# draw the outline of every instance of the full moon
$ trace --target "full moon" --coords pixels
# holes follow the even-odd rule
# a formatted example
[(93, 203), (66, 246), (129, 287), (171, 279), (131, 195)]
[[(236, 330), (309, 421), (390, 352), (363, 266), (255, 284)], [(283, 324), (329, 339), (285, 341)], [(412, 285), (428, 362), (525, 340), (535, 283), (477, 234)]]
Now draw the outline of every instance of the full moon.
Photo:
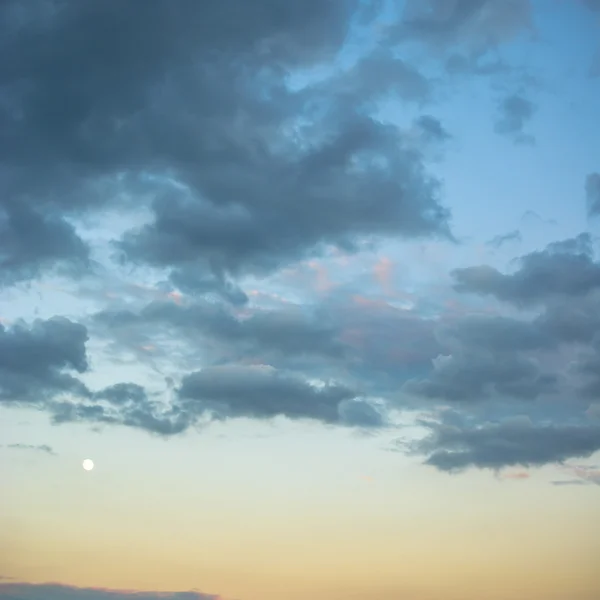
[(87, 471), (91, 471), (94, 467), (94, 464), (92, 460), (90, 459), (84, 459), (82, 463), (83, 469)]

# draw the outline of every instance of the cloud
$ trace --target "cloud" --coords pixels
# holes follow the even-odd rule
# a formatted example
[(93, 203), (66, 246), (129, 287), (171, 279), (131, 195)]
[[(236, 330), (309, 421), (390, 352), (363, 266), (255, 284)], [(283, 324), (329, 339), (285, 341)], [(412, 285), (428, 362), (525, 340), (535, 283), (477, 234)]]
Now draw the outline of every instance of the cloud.
[(540, 335), (547, 337), (549, 346), (553, 346), (552, 339), (557, 343), (574, 343), (583, 344), (590, 348), (594, 338), (600, 330), (600, 294), (597, 290), (582, 297), (569, 297), (551, 300), (547, 305), (542, 313), (538, 316), (533, 324), (538, 330)]
[[(429, 401), (431, 418), (421, 423), (430, 433), (424, 440), (410, 447), (418, 453), (428, 455), (427, 463), (441, 470), (453, 472), (472, 467), (496, 469), (513, 466), (537, 466), (590, 455), (600, 449), (600, 432), (595, 415), (595, 401), (600, 393), (600, 291), (588, 290), (586, 285), (581, 295), (568, 296), (553, 293), (545, 297), (541, 312), (529, 316), (471, 315), (439, 322), (434, 332), (441, 348), (440, 355), (433, 360), (433, 368), (423, 376), (410, 378), (402, 387), (402, 393), (410, 399)], [(550, 245), (550, 250), (559, 252), (577, 251), (586, 240), (576, 239)], [(522, 419), (510, 419), (514, 413), (523, 415)], [(571, 279), (567, 278), (565, 287), (568, 292)], [(537, 292), (543, 295), (545, 291), (541, 285)], [(520, 283), (532, 284), (522, 277)], [(553, 259), (551, 251), (545, 258)], [(416, 403), (421, 411), (424, 405)]]
[(600, 485), (600, 470), (597, 466), (567, 465), (564, 468), (579, 477), (582, 482), (589, 484)]
[(594, 172), (587, 175), (585, 184), (587, 213), (589, 217), (600, 216), (600, 173)]
[(528, 419), (515, 418), (501, 422), (459, 427), (440, 424), (432, 425), (432, 434), (417, 444), (419, 451), (429, 454), (426, 463), (442, 471), (461, 471), (470, 467), (485, 468), (495, 470), (510, 466), (540, 466), (548, 463), (565, 461), (571, 458), (588, 457), (600, 449), (600, 427), (593, 425), (556, 424), (539, 426), (531, 423)]
[(505, 244), (511, 242), (522, 242), (522, 236), (519, 230), (514, 230), (505, 234), (498, 235), (493, 238), (487, 242), (487, 245), (497, 249), (501, 247)]
[(560, 332), (551, 330), (554, 324), (550, 317), (545, 316), (530, 320), (499, 316), (470, 315), (455, 320), (451, 323), (438, 327), (437, 335), (443, 345), (451, 351), (467, 348), (476, 354), (487, 353), (498, 354), (507, 353), (513, 355), (521, 351), (548, 349), (554, 348), (559, 341)]
[(134, 590), (115, 590), (104, 588), (85, 588), (52, 583), (40, 584), (18, 583), (0, 583), (0, 598), (6, 598), (6, 600), (37, 600), (41, 598), (48, 600), (221, 600), (220, 596), (193, 591), (183, 592), (158, 592)]
[(480, 55), (472, 55), (470, 54), (466, 56), (458, 53), (452, 53), (446, 60), (444, 66), (447, 73), (452, 76), (463, 75), (490, 76), (506, 74), (510, 73), (511, 68), (507, 63), (500, 59), (482, 59)]
[(95, 398), (102, 400), (106, 400), (111, 404), (121, 406), (130, 403), (142, 404), (148, 401), (146, 390), (139, 385), (132, 383), (119, 383), (108, 387), (94, 394)]
[(85, 387), (71, 372), (82, 373), (88, 370), (88, 362), (86, 352), (87, 331), (85, 327), (62, 317), (55, 317), (47, 320), (36, 320), (29, 326), (24, 323), (17, 323), (8, 328), (0, 324), (0, 402), (11, 404), (27, 404), (39, 406), (60, 393), (85, 393)]
[(87, 398), (82, 399), (53, 401), (44, 406), (49, 413), (54, 424), (58, 425), (66, 423), (87, 423), (99, 425), (117, 425), (139, 429), (161, 436), (170, 436), (181, 434), (194, 424), (195, 420), (172, 403), (151, 399), (144, 388), (135, 383), (120, 383), (95, 392), (87, 392)]
[(462, 46), (472, 53), (482, 53), (486, 50), (512, 38), (531, 26), (531, 8), (528, 0), (510, 0), (506, 2), (497, 2), (493, 0), (409, 0), (405, 5), (401, 23), (394, 32), (400, 40), (415, 41), (427, 44), (438, 50), (450, 47)]
[(434, 331), (440, 348), (438, 357), (432, 361), (433, 368), (422, 377), (409, 379), (401, 388), (405, 394), (431, 400), (437, 399), (464, 405), (492, 401), (499, 406), (514, 400), (521, 401), (548, 400), (563, 394), (570, 395), (572, 412), (583, 417), (584, 406), (600, 394), (600, 344), (600, 291), (582, 297), (549, 299), (541, 312), (533, 316), (469, 315), (439, 322)]
[[(134, 351), (140, 360), (161, 364), (160, 368), (180, 370), (188, 362), (196, 367), (199, 357), (206, 366), (230, 363), (266, 363), (285, 370), (298, 370), (314, 377), (346, 379), (351, 377), (364, 382), (370, 391), (395, 389), (406, 377), (406, 373), (427, 365), (433, 356), (439, 353), (440, 347), (433, 334), (434, 323), (421, 317), (417, 310), (401, 309), (388, 302), (355, 295), (351, 291), (339, 289), (313, 305), (298, 305), (281, 302), (270, 309), (254, 305), (237, 312), (226, 306), (198, 300), (177, 305), (171, 302), (154, 302), (136, 311), (129, 309), (106, 310), (96, 314), (90, 329), (97, 335), (111, 341), (111, 355), (114, 360), (122, 352)], [(380, 261), (375, 274), (386, 284), (390, 266), (386, 261)], [(152, 348), (151, 352), (139, 349)]]
[(37, 277), (43, 272), (53, 270), (60, 273), (75, 275), (85, 272), (90, 266), (88, 248), (77, 235), (73, 226), (58, 215), (49, 215), (38, 212), (35, 208), (16, 202), (12, 203), (5, 199), (0, 201), (0, 237), (2, 244), (0, 251), (0, 288)]
[(187, 340), (197, 349), (200, 339), (204, 342), (210, 340), (221, 345), (223, 354), (220, 355), (218, 346), (213, 348), (213, 361), (219, 361), (226, 357), (229, 361), (249, 356), (258, 356), (271, 360), (286, 357), (302, 356), (338, 359), (344, 356), (344, 348), (338, 338), (339, 332), (325, 315), (311, 315), (307, 310), (297, 306), (282, 307), (276, 310), (255, 309), (245, 318), (238, 317), (226, 306), (200, 300), (180, 305), (171, 302), (154, 302), (144, 307), (137, 313), (131, 310), (104, 310), (94, 317), (99, 332), (121, 341), (124, 346), (147, 344), (153, 340), (171, 336)]
[[(459, 426), (464, 463), (480, 466), (482, 435), (507, 436), (506, 423), (485, 426), (489, 405), (509, 413), (514, 401), (532, 411), (565, 395), (574, 421), (597, 396), (595, 335), (600, 331), (600, 269), (586, 234), (523, 256), (513, 273), (484, 266), (455, 270), (456, 291), (494, 297), (520, 308), (539, 308), (536, 316), (467, 318), (431, 312), (432, 303), (392, 288), (391, 261), (380, 261), (374, 272), (387, 297), (385, 301), (343, 283), (325, 262), (326, 253), (351, 253), (386, 239), (438, 237), (453, 241), (449, 211), (441, 201), (441, 184), (414, 141), (439, 143), (450, 137), (439, 119), (424, 113), (440, 82), (398, 55), (413, 56), (403, 44), (420, 44), (415, 55), (440, 58), (441, 73), (502, 74), (512, 69), (489, 50), (531, 28), (530, 3), (523, 0), (411, 0), (378, 32), (373, 51), (355, 31), (357, 22), (373, 32), (382, 5), (358, 0), (288, 2), (284, 0), (226, 0), (210, 6), (190, 0), (155, 0), (145, 10), (117, 0), (63, 1), (59, 12), (52, 0), (40, 0), (34, 9), (15, 0), (0, 3), (0, 239), (0, 287), (51, 274), (79, 277), (95, 267), (98, 234), (111, 243), (107, 269), (161, 281), (136, 295), (123, 283), (124, 296), (86, 322), (90, 333), (110, 342), (101, 358), (144, 361), (169, 382), (167, 393), (140, 377), (95, 389), (88, 388), (87, 327), (62, 318), (0, 326), (0, 402), (44, 409), (54, 424), (73, 422), (133, 427), (162, 436), (176, 435), (212, 419), (312, 419), (328, 425), (372, 428), (387, 425), (387, 402), (426, 405), (450, 402), (474, 421)], [(278, 295), (282, 277), (267, 278), (298, 260), (321, 275), (318, 304), (271, 303), (266, 309), (248, 286)], [(522, 142), (536, 106), (517, 93), (502, 99), (497, 130)], [(561, 426), (525, 426), (517, 454), (527, 461), (550, 429), (569, 454)], [(420, 115), (405, 131), (378, 118), (380, 107), (401, 100)], [(520, 237), (516, 230), (489, 242), (495, 248)], [(447, 436), (429, 454), (450, 452)], [(558, 370), (555, 364), (568, 355), (570, 367)], [(98, 293), (104, 282), (88, 284)], [(538, 460), (556, 460), (549, 451)]]
[(530, 474), (527, 472), (510, 472), (508, 473), (503, 473), (501, 477), (502, 479), (515, 480), (525, 480), (530, 478)]
[(581, 465), (565, 464), (561, 466), (561, 470), (569, 475), (574, 476), (575, 478), (560, 480), (555, 480), (550, 483), (556, 486), (563, 486), (576, 485), (580, 486), (587, 485), (600, 485), (600, 470), (597, 465)]
[(21, 444), (18, 443), (14, 444), (10, 444), (6, 446), (7, 448), (23, 450), (28, 450), (45, 453), (50, 455), (54, 455), (56, 454), (50, 446), (46, 445), (39, 445)]
[(453, 270), (457, 291), (493, 296), (521, 307), (545, 302), (556, 297), (573, 297), (582, 296), (600, 287), (600, 264), (594, 260), (590, 234), (583, 233), (576, 237), (548, 245), (544, 250), (530, 253), (519, 258), (519, 269), (511, 274), (504, 274), (489, 266), (479, 266)]
[(493, 353), (463, 351), (449, 356), (440, 356), (434, 362), (433, 372), (426, 379), (413, 379), (404, 384), (402, 390), (406, 393), (432, 399), (439, 399), (460, 403), (479, 402), (492, 398), (507, 399), (531, 400), (556, 392), (558, 380), (555, 375), (543, 372), (535, 361), (517, 353), (491, 354)]
[[(579, 393), (584, 397), (593, 401), (600, 399), (600, 335), (597, 328), (591, 332), (596, 335), (591, 344), (579, 357), (577, 361), (573, 365), (576, 371), (583, 377), (583, 381), (579, 389)], [(594, 414), (592, 409), (591, 414)]]
[(571, 479), (569, 480), (555, 480), (551, 482), (552, 485), (557, 486), (568, 486), (575, 485), (577, 486), (586, 485), (586, 482), (580, 479)]
[(530, 210), (526, 210), (523, 214), (521, 218), (521, 223), (528, 225), (541, 225), (539, 224), (547, 225), (556, 226), (557, 222), (553, 219), (546, 219), (534, 211)]
[(230, 364), (209, 367), (184, 375), (174, 394), (174, 398), (168, 402), (152, 399), (144, 388), (134, 383), (120, 383), (89, 394), (86, 398), (73, 401), (52, 401), (43, 406), (50, 414), (54, 424), (74, 422), (132, 427), (162, 436), (171, 436), (180, 434), (198, 423), (237, 418), (270, 419), (281, 416), (291, 419), (309, 419), (332, 425), (365, 428), (383, 427), (388, 422), (385, 407), (377, 406), (361, 396), (358, 391), (334, 382), (310, 382), (299, 375), (280, 371), (270, 366)]
[(141, 428), (163, 435), (171, 435), (185, 430), (190, 424), (185, 416), (149, 398), (144, 388), (134, 383), (121, 383), (93, 392), (78, 378), (71, 373), (82, 374), (88, 371), (86, 344), (88, 337), (87, 328), (60, 316), (45, 320), (36, 320), (30, 325), (20, 322), (9, 328), (0, 325), (0, 402), (10, 406), (29, 406), (47, 412), (55, 424), (79, 421), (94, 423), (117, 424)]
[(314, 385), (293, 375), (280, 372), (270, 366), (245, 366), (231, 365), (227, 366), (206, 368), (185, 376), (177, 392), (182, 409), (192, 414), (212, 413), (217, 418), (248, 417), (262, 419), (284, 416), (294, 419), (314, 419), (329, 423), (341, 423), (360, 426), (379, 426), (384, 423), (380, 413), (368, 403), (359, 399), (357, 392), (342, 385), (333, 383)]
[[(115, 242), (118, 258), (128, 264), (161, 267), (179, 289), (200, 294), (215, 292), (235, 304), (247, 301), (236, 280), (243, 273), (263, 274), (306, 256), (317, 254), (325, 243), (352, 250), (358, 236), (449, 236), (449, 212), (439, 201), (439, 182), (426, 171), (421, 158), (407, 147), (397, 129), (369, 116), (380, 99), (394, 96), (417, 101), (428, 97), (429, 82), (413, 68), (383, 49), (360, 57), (355, 67), (343, 72), (334, 62), (352, 33), (353, 21), (370, 10), (361, 0), (289, 2), (226, 0), (210, 8), (200, 3), (157, 0), (145, 11), (118, 1), (63, 2), (58, 12), (50, 0), (30, 9), (13, 0), (2, 3), (1, 55), (6, 58), (1, 69), (0, 138), (3, 188), (0, 204), (0, 233), (8, 242), (1, 257), (4, 284), (26, 279), (59, 266), (82, 269), (90, 250), (74, 225), (98, 211), (148, 208), (151, 217)], [(327, 66), (331, 73), (324, 79), (293, 87), (292, 76)]]
[(511, 137), (516, 143), (533, 143), (535, 138), (523, 132), (526, 124), (533, 116), (536, 110), (535, 105), (529, 100), (520, 95), (509, 95), (502, 100), (499, 105), (499, 112), (495, 127), (497, 133)]
[[(262, 178), (253, 190), (247, 183), (238, 192), (239, 203), (237, 208), (215, 205), (192, 195), (185, 199), (166, 197), (154, 203), (155, 222), (127, 235), (119, 245), (127, 259), (173, 270), (172, 281), (185, 290), (193, 291), (197, 286), (198, 274), (208, 270), (221, 277), (223, 273), (236, 275), (244, 273), (265, 274), (309, 254), (325, 243), (349, 249), (354, 249), (354, 238), (365, 234), (418, 236), (437, 232), (443, 235), (447, 214), (433, 199), (436, 183), (422, 179), (422, 168), (397, 147), (397, 134), (392, 128), (361, 117), (353, 116), (333, 130), (321, 146), (288, 164), (275, 164), (286, 159), (286, 152), (281, 152), (262, 168), (252, 165), (252, 179)], [(244, 179), (244, 166), (240, 166), (239, 180), (241, 186)], [(367, 168), (375, 160), (388, 166)], [(327, 128), (335, 127), (336, 118), (332, 116)], [(364, 166), (356, 170), (352, 165), (364, 161)], [(367, 196), (371, 199), (368, 208), (363, 200)], [(225, 189), (217, 188), (214, 193), (223, 193)]]
[(422, 115), (414, 122), (426, 141), (437, 142), (442, 142), (448, 140), (451, 136), (444, 128), (439, 120), (429, 115)]

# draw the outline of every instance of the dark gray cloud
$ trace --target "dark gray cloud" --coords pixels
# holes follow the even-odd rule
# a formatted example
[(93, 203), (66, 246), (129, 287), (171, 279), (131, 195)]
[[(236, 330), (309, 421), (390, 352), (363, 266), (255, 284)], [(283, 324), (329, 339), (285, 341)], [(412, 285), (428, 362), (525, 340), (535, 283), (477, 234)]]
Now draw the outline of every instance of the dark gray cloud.
[(130, 310), (106, 310), (95, 315), (92, 330), (112, 341), (111, 352), (114, 358), (124, 350), (135, 353), (139, 360), (172, 362), (174, 354), (169, 341), (175, 339), (185, 341), (185, 349), (180, 353), (197, 358), (200, 353), (206, 363), (214, 365), (252, 360), (287, 369), (299, 369), (321, 377), (337, 376), (344, 377), (350, 372), (358, 379), (369, 380), (370, 390), (395, 388), (408, 372), (425, 365), (441, 350), (435, 337), (433, 323), (422, 319), (417, 311), (400, 310), (384, 302), (370, 301), (366, 298), (340, 293), (315, 306), (296, 306), (283, 303), (274, 309), (247, 308), (240, 317), (226, 306), (200, 301), (178, 304), (172, 301), (151, 303), (137, 312)]
[(177, 305), (174, 301), (150, 303), (138, 313), (130, 310), (109, 310), (96, 314), (95, 319), (99, 333), (104, 333), (120, 341), (125, 346), (153, 343), (169, 335), (187, 340), (196, 348), (210, 340), (213, 349), (212, 359), (217, 362), (224, 359), (231, 361), (249, 357), (260, 357), (271, 360), (298, 357), (326, 357), (330, 359), (341, 359), (346, 351), (339, 338), (339, 331), (326, 315), (311, 315), (306, 309), (302, 310), (298, 307), (283, 307), (278, 310), (256, 310), (245, 318), (238, 318), (227, 306), (201, 301)]
[(56, 454), (53, 449), (49, 446), (44, 444), (45, 445), (37, 445), (23, 444), (17, 443), (15, 444), (11, 444), (7, 445), (7, 448), (14, 449), (24, 450), (28, 450), (45, 453), (50, 455), (54, 455)]
[(0, 583), (0, 597), (9, 600), (38, 600), (42, 598), (46, 600), (130, 600), (134, 598), (138, 600), (220, 600), (220, 595), (205, 594), (197, 591), (179, 592), (158, 592), (134, 590), (113, 590), (105, 588), (85, 588), (51, 583), (45, 584), (35, 584), (11, 582), (12, 583)]
[(590, 10), (594, 12), (600, 12), (600, 0), (582, 0), (584, 5)]
[(444, 65), (446, 72), (450, 75), (458, 76), (463, 75), (491, 76), (510, 73), (512, 68), (502, 60), (496, 58), (492, 59), (488, 58), (483, 60), (480, 55), (465, 55), (454, 53), (447, 58)]
[(432, 359), (443, 350), (435, 335), (435, 321), (424, 318), (418, 309), (410, 310), (401, 309), (385, 301), (372, 299), (358, 295), (345, 296), (341, 293), (331, 297), (325, 306), (325, 314), (331, 315), (331, 319), (340, 332), (340, 338), (347, 348), (345, 366), (358, 380), (368, 382), (370, 389), (385, 395), (391, 391), (396, 391), (409, 376), (429, 368)]
[(504, 274), (489, 266), (480, 266), (458, 269), (452, 272), (456, 282), (456, 289), (460, 291), (492, 296), (519, 306), (525, 306), (546, 302), (554, 298), (582, 296), (600, 287), (600, 264), (594, 260), (590, 234), (584, 233), (574, 238), (550, 244), (543, 250), (530, 253), (519, 258), (519, 269), (511, 274)]
[(535, 105), (529, 100), (520, 95), (514, 94), (506, 97), (501, 101), (498, 108), (499, 112), (495, 125), (495, 131), (500, 134), (510, 136), (516, 143), (534, 143), (534, 138), (524, 132), (525, 125), (530, 121), (536, 111)]
[(438, 399), (453, 402), (479, 402), (489, 399), (507, 399), (534, 400), (540, 396), (555, 393), (558, 387), (558, 379), (555, 374), (545, 373), (535, 361), (516, 352), (492, 353), (482, 350), (478, 352), (461, 350), (448, 356), (440, 356), (435, 360), (433, 372), (426, 379), (412, 379), (403, 386), (404, 392), (432, 399)]
[[(360, 60), (348, 73), (344, 73), (325, 85), (324, 90), (337, 95), (343, 95), (346, 99), (353, 98), (357, 104), (362, 105), (384, 97), (396, 97), (416, 102), (423, 103), (430, 99), (432, 93), (431, 84), (415, 67), (400, 59), (390, 51), (380, 46), (376, 51)], [(363, 96), (366, 90), (368, 96)]]
[(132, 383), (119, 383), (108, 387), (94, 394), (95, 398), (99, 400), (105, 400), (114, 405), (120, 406), (131, 403), (142, 404), (148, 402), (148, 397), (145, 389), (140, 385)]
[(46, 271), (56, 271), (74, 275), (80, 274), (90, 267), (88, 248), (77, 235), (72, 225), (58, 215), (48, 215), (20, 202), (12, 202), (0, 200), (0, 287), (31, 279)]
[(0, 324), (0, 401), (7, 403), (40, 405), (57, 395), (63, 393), (85, 394), (85, 387), (72, 373), (83, 373), (89, 368), (86, 353), (87, 329), (83, 326), (60, 316), (47, 320), (37, 320), (30, 325), (19, 323), (7, 328)]
[(437, 335), (447, 349), (452, 349), (458, 344), (472, 348), (476, 351), (505, 352), (556, 350), (560, 345), (579, 344), (588, 348), (600, 330), (600, 294), (596, 293), (583, 298), (568, 298), (550, 302), (541, 313), (531, 319), (495, 316), (471, 316), (457, 320), (451, 324), (438, 328)]
[(586, 207), (588, 216), (592, 217), (595, 216), (600, 216), (600, 173), (594, 172), (587, 175), (585, 184), (586, 200)]
[(575, 369), (582, 377), (582, 381), (578, 391), (583, 397), (593, 401), (600, 401), (600, 327), (595, 327), (597, 328), (590, 333), (595, 334), (595, 338), (589, 347), (581, 355), (579, 359), (575, 364)]
[(145, 429), (151, 432), (166, 435), (183, 432), (190, 424), (189, 419), (174, 408), (150, 398), (144, 388), (134, 383), (120, 383), (95, 392), (91, 391), (80, 379), (73, 375), (85, 373), (88, 369), (86, 346), (88, 334), (84, 326), (59, 316), (48, 320), (37, 320), (30, 325), (19, 323), (9, 328), (0, 325), (0, 402), (10, 406), (28, 405), (47, 412), (54, 423), (77, 422), (118, 424)]
[(487, 242), (487, 245), (497, 249), (501, 247), (505, 244), (511, 242), (522, 242), (522, 236), (520, 230), (514, 230), (505, 234), (501, 234), (496, 236)]
[[(327, 373), (344, 381), (364, 382), (368, 393), (385, 396), (399, 387), (410, 397), (451, 402), (467, 411), (478, 405), (494, 403), (507, 415), (516, 402), (535, 410), (544, 410), (541, 403), (567, 392), (571, 397), (570, 414), (582, 416), (591, 399), (593, 380), (586, 362), (595, 356), (586, 352), (568, 369), (556, 370), (556, 362), (547, 361), (572, 343), (588, 349), (600, 328), (600, 294), (591, 291), (582, 296), (551, 295), (546, 299), (541, 314), (524, 318), (481, 315), (447, 319), (438, 322), (423, 318), (417, 311), (400, 310), (385, 302), (345, 293), (334, 293), (325, 303), (308, 311), (284, 304), (269, 310), (245, 309), (243, 319), (226, 306), (205, 302), (153, 302), (140, 311), (105, 311), (95, 316), (96, 326), (122, 337), (122, 344), (159, 343), (161, 338), (186, 337), (196, 356), (208, 345), (211, 351), (206, 363), (217, 366), (230, 362), (234, 365), (212, 372), (220, 375), (230, 369), (252, 390), (256, 385), (257, 397), (250, 392), (239, 405), (235, 391), (224, 389), (232, 395), (231, 406), (222, 400), (217, 401), (205, 390), (198, 394), (199, 401), (189, 405), (179, 401), (173, 407), (167, 422), (177, 421), (184, 429), (211, 409), (220, 417), (246, 415), (267, 418), (276, 414), (334, 422), (343, 411), (367, 411), (375, 423), (379, 423), (383, 413), (369, 403), (344, 405), (340, 400), (335, 412), (330, 404), (328, 416), (319, 413), (312, 401), (305, 404), (303, 416), (285, 403), (260, 405), (270, 398), (261, 389), (291, 383), (276, 370), (244, 366), (238, 363), (263, 362), (282, 369), (298, 367), (295, 357), (308, 357), (299, 370), (327, 380)], [(589, 239), (584, 236), (552, 244), (544, 252), (551, 256), (589, 250)], [(301, 390), (314, 400), (314, 388), (299, 378), (293, 378), (296, 394)], [(145, 412), (157, 416), (151, 423), (163, 423), (156, 408)], [(129, 397), (134, 393), (126, 386), (118, 390)], [(433, 357), (439, 356), (432, 371), (428, 368)], [(355, 394), (353, 383), (344, 388)], [(109, 412), (107, 406), (100, 415), (104, 419)], [(125, 422), (121, 414), (115, 422)], [(209, 369), (203, 377), (213, 376)], [(150, 330), (153, 336), (142, 337)]]
[[(262, 273), (316, 251), (325, 243), (351, 248), (359, 235), (448, 235), (448, 211), (439, 204), (438, 182), (426, 173), (420, 158), (404, 146), (397, 130), (367, 116), (374, 101), (390, 94), (418, 101), (428, 96), (428, 82), (414, 69), (384, 50), (362, 58), (351, 72), (294, 90), (285, 83), (296, 70), (333, 63), (365, 3), (358, 0), (309, 1), (297, 6), (283, 0), (226, 1), (214, 6), (192, 1), (155, 0), (144, 9), (117, 0), (65, 1), (58, 12), (51, 0), (39, 2), (33, 10), (14, 0), (2, 3), (0, 42), (0, 179), (3, 185), (0, 230), (9, 242), (1, 251), (3, 282), (22, 280), (52, 266), (79, 267), (89, 251), (70, 223), (85, 214), (131, 198), (130, 203), (149, 203), (153, 217), (150, 223), (129, 233), (117, 244), (121, 260), (164, 267), (178, 287), (203, 293), (211, 290), (236, 303), (246, 299), (234, 280), (242, 272)], [(34, 244), (14, 213), (16, 207), (37, 224)]]
[[(500, 403), (513, 400), (530, 401), (566, 394), (570, 397), (569, 405), (574, 413), (582, 413), (585, 404), (600, 395), (600, 380), (595, 374), (600, 371), (598, 339), (600, 335), (600, 293), (592, 293), (580, 298), (565, 298), (549, 301), (542, 312), (532, 317), (508, 317), (496, 315), (471, 315), (439, 323), (435, 330), (440, 349), (438, 358), (433, 361), (433, 369), (422, 377), (409, 379), (403, 387), (404, 392), (424, 398), (467, 404), (493, 400)], [(571, 364), (565, 369), (565, 360)]]
[[(477, 354), (481, 352), (502, 353), (513, 354), (517, 352), (545, 349), (553, 349), (562, 339), (559, 331), (553, 331), (554, 323), (549, 316), (544, 316), (531, 320), (497, 316), (485, 316), (477, 315), (460, 318), (449, 324), (440, 326), (437, 331), (438, 338), (446, 349), (452, 351), (457, 348), (468, 348)], [(565, 338), (570, 334), (565, 332)]]
[(451, 136), (444, 128), (438, 119), (429, 115), (421, 115), (415, 122), (417, 127), (424, 137), (426, 141), (437, 142), (442, 142), (448, 140)]
[(600, 429), (599, 425), (572, 424), (534, 425), (526, 418), (515, 418), (499, 423), (489, 423), (468, 427), (459, 427), (442, 424), (434, 425), (432, 435), (419, 443), (417, 451), (429, 454), (426, 463), (444, 471), (460, 471), (470, 467), (498, 469), (508, 466), (540, 466), (548, 463), (563, 462), (570, 458), (588, 457), (600, 449)]
[[(167, 197), (154, 203), (155, 223), (127, 235), (120, 245), (127, 258), (161, 267), (175, 267), (172, 279), (189, 290), (193, 290), (198, 274), (210, 269), (216, 273), (266, 273), (306, 254), (306, 250), (327, 243), (350, 249), (354, 248), (354, 237), (368, 233), (420, 235), (442, 230), (447, 216), (443, 209), (432, 200), (435, 194), (435, 182), (424, 180), (421, 168), (398, 148), (397, 133), (392, 129), (363, 117), (351, 117), (350, 121), (340, 125), (320, 147), (286, 165), (274, 164), (286, 159), (286, 151), (281, 151), (268, 162), (274, 170), (254, 164), (247, 176), (257, 181), (254, 188), (245, 178), (242, 166), (236, 180), (227, 175), (227, 187), (243, 185), (243, 189), (229, 191), (228, 196), (240, 198), (237, 206), (215, 206), (196, 197), (184, 199)], [(388, 166), (356, 169), (351, 165), (357, 160), (366, 166), (379, 158)], [(332, 115), (327, 128), (335, 127), (336, 118)], [(368, 206), (363, 200), (370, 197)], [(215, 189), (216, 194), (226, 190)]]
[(117, 425), (139, 429), (161, 436), (172, 436), (185, 432), (195, 421), (190, 416), (180, 411), (177, 407), (148, 399), (143, 400), (130, 398), (121, 404), (104, 403), (99, 400), (103, 394), (97, 393), (95, 402), (57, 401), (51, 403), (46, 407), (52, 418), (52, 422), (57, 425), (67, 423), (85, 423), (99, 425)]
[(586, 485), (586, 481), (579, 479), (571, 479), (569, 480), (555, 480), (551, 482), (552, 485), (557, 486), (568, 486), (575, 485), (577, 486)]
[(450, 47), (463, 46), (471, 52), (480, 53), (509, 39), (531, 26), (531, 7), (528, 0), (510, 0), (503, 2), (491, 0), (407, 0), (403, 10), (403, 18), (395, 33), (399, 39), (429, 44), (439, 50), (446, 50)]
[(244, 366), (233, 365), (207, 368), (189, 375), (184, 378), (177, 392), (183, 410), (193, 414), (212, 413), (218, 418), (247, 417), (265, 419), (281, 416), (298, 419), (313, 419), (333, 424), (340, 423), (362, 426), (379, 426), (383, 424), (383, 418), (374, 407), (360, 399), (356, 391), (342, 385), (333, 383), (314, 385), (296, 376), (280, 372), (270, 366)]
[[(315, 419), (325, 423), (359, 427), (372, 427), (385, 425), (384, 411), (369, 403), (354, 389), (336, 383), (312, 384), (302, 377), (281, 372), (273, 368), (236, 365), (210, 367), (184, 376), (172, 399), (164, 391), (151, 393), (144, 387), (134, 382), (121, 382), (96, 391), (91, 390), (70, 372), (84, 373), (88, 366), (86, 351), (87, 329), (83, 326), (58, 317), (47, 321), (36, 321), (30, 326), (18, 324), (9, 329), (0, 328), (0, 400), (13, 405), (29, 404), (47, 412), (55, 424), (78, 422), (133, 427), (164, 436), (179, 434), (200, 421), (241, 417), (268, 419), (279, 415), (294, 419)], [(173, 304), (176, 310), (169, 311), (168, 306), (157, 303), (144, 316), (168, 318), (167, 323), (181, 328), (197, 319), (197, 329), (190, 334), (196, 336), (203, 331), (203, 321), (210, 322), (209, 334), (219, 334), (228, 347), (245, 346), (241, 353), (244, 358), (252, 347), (283, 355), (296, 353), (341, 358), (343, 346), (328, 339), (326, 326), (313, 320), (303, 320), (298, 313), (258, 313), (255, 320), (238, 321), (219, 308), (216, 312), (202, 312), (202, 304), (195, 305), (195, 314)], [(133, 318), (131, 314), (123, 313), (110, 316), (119, 327)]]
[(366, 428), (380, 427), (386, 424), (385, 408), (379, 408), (362, 398), (357, 391), (336, 383), (311, 384), (302, 377), (282, 372), (268, 366), (226, 365), (206, 368), (184, 376), (174, 392), (174, 398), (167, 402), (163, 396), (156, 400), (150, 397), (145, 389), (134, 383), (118, 384), (95, 393), (83, 401), (53, 401), (46, 406), (55, 424), (79, 422), (100, 425), (117, 425), (141, 429), (160, 436), (171, 436), (179, 434), (199, 423), (236, 418), (270, 419), (281, 416), (291, 419), (310, 419), (333, 425)]

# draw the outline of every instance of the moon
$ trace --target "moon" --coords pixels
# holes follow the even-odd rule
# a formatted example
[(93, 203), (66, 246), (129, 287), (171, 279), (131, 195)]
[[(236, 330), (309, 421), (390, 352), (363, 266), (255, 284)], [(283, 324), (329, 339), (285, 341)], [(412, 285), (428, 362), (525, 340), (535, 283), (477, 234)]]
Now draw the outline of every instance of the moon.
[(85, 459), (84, 461), (83, 459), (82, 465), (83, 469), (87, 471), (91, 471), (94, 467), (94, 464), (92, 460), (90, 459)]

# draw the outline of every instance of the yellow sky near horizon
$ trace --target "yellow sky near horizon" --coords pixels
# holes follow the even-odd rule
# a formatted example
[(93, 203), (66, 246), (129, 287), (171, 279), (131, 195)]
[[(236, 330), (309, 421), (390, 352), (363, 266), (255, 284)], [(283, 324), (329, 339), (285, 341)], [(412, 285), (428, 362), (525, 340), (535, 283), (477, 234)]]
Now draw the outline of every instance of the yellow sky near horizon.
[[(48, 428), (46, 438), (59, 456), (0, 448), (4, 494), (0, 507), (0, 573), (31, 583), (54, 581), (71, 585), (168, 591), (194, 588), (239, 600), (373, 599), (504, 600), (592, 599), (600, 590), (596, 566), (600, 550), (600, 515), (597, 486), (551, 486), (549, 480), (558, 478), (555, 469), (532, 470), (528, 479), (500, 480), (489, 472), (473, 471), (458, 475), (444, 475), (398, 453), (385, 451), (388, 439), (364, 437), (315, 427), (302, 431), (294, 427), (264, 428), (229, 424), (227, 437), (217, 428), (167, 442), (134, 431), (112, 430), (97, 436), (79, 427)], [(88, 455), (97, 462), (91, 474), (82, 470), (80, 461)]]

